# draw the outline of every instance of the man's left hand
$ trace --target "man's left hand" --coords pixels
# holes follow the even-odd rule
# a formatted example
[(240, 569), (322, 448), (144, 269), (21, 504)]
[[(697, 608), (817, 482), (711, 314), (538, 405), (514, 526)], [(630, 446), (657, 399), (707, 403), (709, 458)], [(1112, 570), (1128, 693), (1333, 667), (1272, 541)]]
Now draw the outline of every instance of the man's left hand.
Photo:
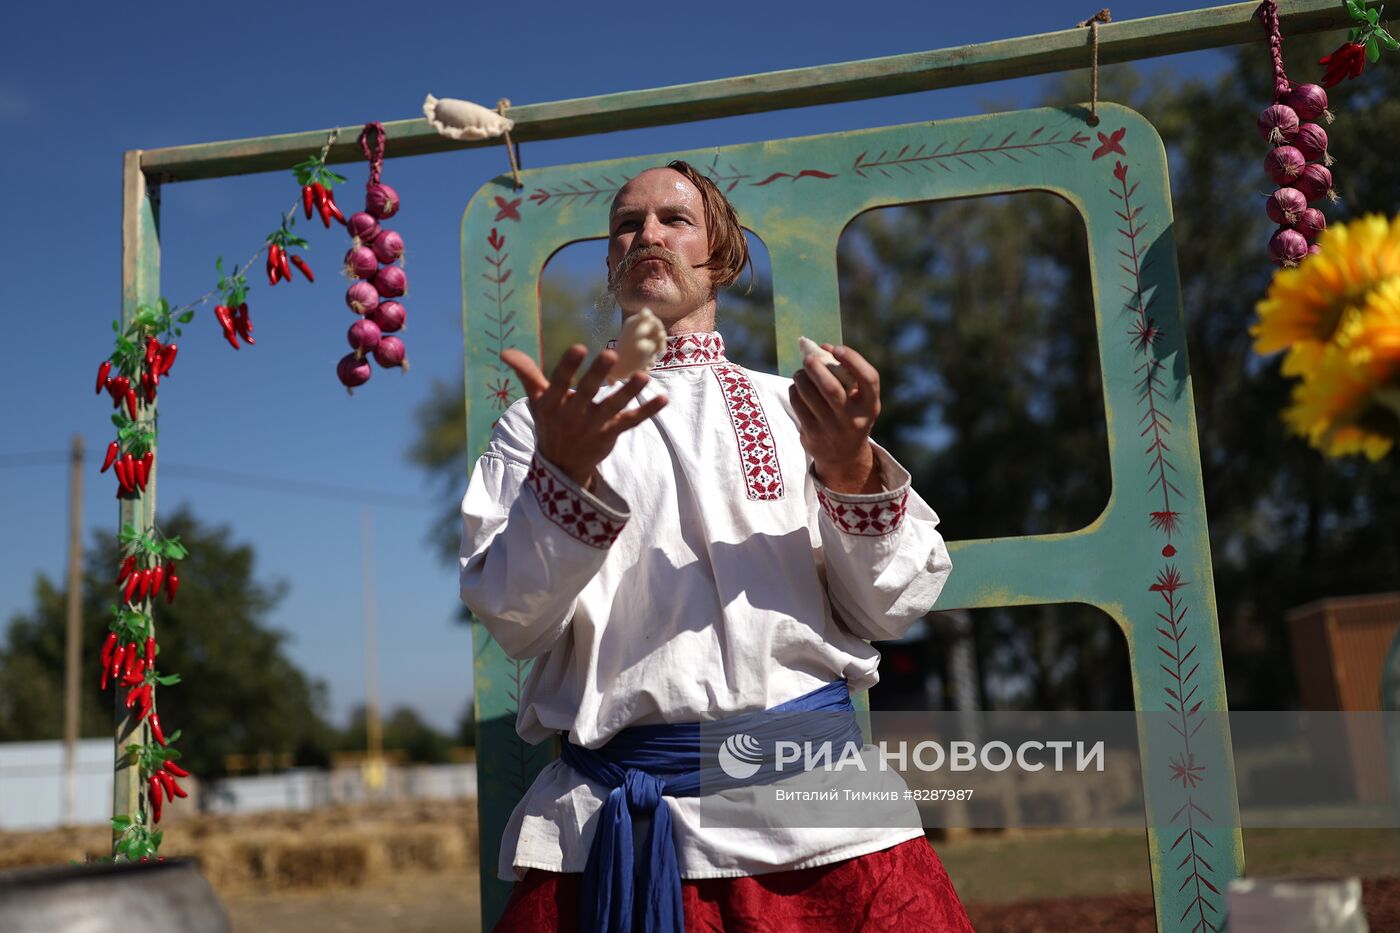
[(790, 398), (797, 417), (804, 449), (813, 460), (817, 477), (832, 491), (850, 493), (873, 493), (882, 490), (880, 473), (869, 438), (871, 429), (880, 411), (879, 372), (858, 353), (849, 347), (824, 344), (855, 382), (849, 390), (825, 365), (814, 358), (805, 359), (802, 369), (794, 374)]

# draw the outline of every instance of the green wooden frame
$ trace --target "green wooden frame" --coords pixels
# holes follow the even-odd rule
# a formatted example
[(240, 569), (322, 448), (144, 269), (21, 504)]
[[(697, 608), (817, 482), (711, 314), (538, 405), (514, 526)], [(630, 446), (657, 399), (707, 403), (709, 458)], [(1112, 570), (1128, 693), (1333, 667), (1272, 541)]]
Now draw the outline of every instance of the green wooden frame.
[[(1137, 707), (1181, 728), (1145, 728), (1139, 736), (1148, 811), (1148, 849), (1162, 930), (1211, 929), (1224, 920), (1224, 886), (1244, 869), (1225, 717), (1208, 715), (1226, 708), (1207, 528), (1176, 263), (1165, 151), (1155, 130), (1139, 113), (1103, 103), (1098, 127), (1088, 126), (1086, 108), (1044, 109), (526, 171), (520, 192), (506, 175), (483, 186), (470, 201), (461, 224), (468, 445), (473, 460), (483, 452), (499, 413), (521, 393), (498, 354), (509, 346), (540, 356), (538, 282), (548, 258), (569, 242), (606, 236), (611, 195), (629, 176), (679, 157), (707, 170), (770, 252), (780, 372), (799, 368), (798, 335), (839, 343), (842, 331), (836, 266), (837, 242), (848, 223), (866, 210), (900, 203), (1034, 190), (1053, 192), (1075, 205), (1087, 225), (1113, 488), (1104, 512), (1085, 529), (1063, 534), (951, 542), (956, 570), (937, 607), (944, 609), (1070, 602), (1093, 604), (1116, 620), (1128, 639)], [(507, 817), (534, 776), (555, 753), (550, 743), (529, 747), (514, 732), (520, 690), (532, 663), (511, 660), (476, 622), (474, 632), (483, 906), (492, 921), (510, 886), (495, 879), (497, 848)], [(1208, 767), (1200, 780), (1184, 763)], [(923, 490), (937, 508), (937, 491)]]
[[(1086, 67), (1088, 60), (1088, 31), (1071, 30), (920, 53), (513, 107), (516, 142), (567, 137), (899, 94)], [(123, 157), (122, 316), (126, 324), (139, 306), (159, 297), (159, 197), (162, 183), (287, 169), (322, 146), (329, 129), (130, 152)], [(1132, 455), (1114, 446), (1115, 498), (1098, 522), (1072, 535), (955, 543), (959, 568), (940, 604), (946, 607), (1083, 599), (1090, 572), (1083, 561), (1133, 516), (1128, 497), (1144, 494), (1117, 466)], [(1097, 29), (1099, 62), (1108, 64), (1246, 42), (1263, 44), (1264, 35), (1254, 16), (1258, 4), (1248, 2), (1108, 24)], [(1192, 556), (1176, 561), (1181, 577), (1166, 576), (1149, 589), (1174, 615), (1189, 592), (1194, 620), (1212, 623), (1208, 639), (1214, 646), (1214, 610), (1204, 538), (1197, 474), (1182, 492)], [(833, 273), (786, 298), (776, 324), (785, 336), (810, 323), (813, 336), (839, 336)], [(1162, 373), (1177, 394), (1166, 411), (1186, 415), (1177, 430), (1190, 436), (1190, 408), (1173, 260), (1169, 311), (1158, 293), (1156, 315), (1174, 314), (1152, 359), (1177, 364)], [(1285, 35), (1346, 27), (1350, 21), (1343, 7), (1332, 0), (1280, 0), (1280, 22)], [(422, 118), (385, 123), (394, 142), (392, 157), (496, 145), (497, 141), (465, 142), (443, 139)], [(1152, 598), (1124, 589), (1119, 600), (1102, 591), (1093, 600), (1121, 623), (1131, 639)], [(1243, 868), (1238, 832), (1207, 837), (1221, 866), (1212, 877), (1224, 882)], [(1056, 560), (1064, 575), (1039, 574), (1024, 593), (995, 585), (1023, 561)], [(156, 479), (153, 474), (142, 502), (121, 505), (119, 522), (150, 530), (154, 522)], [(788, 243), (769, 232), (769, 250), (780, 246), (785, 258), (774, 262), (775, 280), (788, 274), (793, 255), (800, 254), (804, 231), (791, 228)], [(1143, 670), (1135, 682), (1144, 709), (1163, 704), (1162, 675)], [(118, 768), (113, 812), (133, 812), (137, 791), (126, 769)], [(330, 163), (357, 161), (356, 127), (346, 127), (327, 154)], [(1105, 359), (1105, 396), (1129, 401), (1126, 369), (1111, 369)], [(483, 880), (483, 920), (492, 921), (502, 905), (502, 884)], [(1217, 647), (1205, 668), (1211, 702), (1224, 706)], [(502, 727), (501, 710), (477, 706), (485, 741)], [(504, 813), (482, 812), (486, 863), (495, 864), (490, 827), (504, 820)], [(115, 727), (118, 746), (140, 738), (118, 704)], [(1153, 836), (1154, 884), (1160, 894), (1169, 880), (1160, 856), (1162, 840)], [(1133, 133), (1133, 172), (1158, 172)], [(1162, 928), (1179, 929), (1190, 918), (1162, 913), (1170, 897), (1157, 902)], [(785, 337), (779, 365), (791, 370), (794, 351)], [(485, 223), (486, 211), (468, 212), (475, 236)], [(1155, 238), (1170, 255), (1169, 225)], [(1135, 664), (1149, 648), (1145, 642), (1133, 641)], [(1113, 256), (1096, 256), (1096, 277)], [(1140, 118), (1124, 112), (1124, 125), (1139, 125)], [(526, 314), (521, 324), (535, 328), (535, 316)], [(815, 184), (812, 174), (790, 184)], [(483, 761), (484, 781), (495, 764)], [(961, 196), (950, 187), (936, 197)], [(1198, 462), (1194, 447), (1181, 457)], [(531, 173), (532, 184), (547, 177)]]

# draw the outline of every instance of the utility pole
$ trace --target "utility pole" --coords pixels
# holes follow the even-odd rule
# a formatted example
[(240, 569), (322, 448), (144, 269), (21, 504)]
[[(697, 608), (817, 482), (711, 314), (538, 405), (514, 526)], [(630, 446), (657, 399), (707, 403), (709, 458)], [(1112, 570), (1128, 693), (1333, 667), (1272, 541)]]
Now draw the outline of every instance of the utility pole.
[(377, 675), (377, 654), (375, 630), (375, 607), (372, 518), (371, 506), (362, 505), (362, 581), (366, 676), (366, 709), (367, 757), (364, 772), (365, 784), (373, 791), (378, 791), (385, 783), (385, 767), (382, 756), (382, 737), (380, 720)]
[(83, 436), (75, 434), (72, 439), (70, 466), (70, 513), (66, 616), (65, 710), (64, 721), (64, 787), (63, 824), (72, 826), (76, 817), (76, 747), (80, 726), (80, 675), (82, 642), (81, 619), (82, 593), (82, 477), (84, 458)]

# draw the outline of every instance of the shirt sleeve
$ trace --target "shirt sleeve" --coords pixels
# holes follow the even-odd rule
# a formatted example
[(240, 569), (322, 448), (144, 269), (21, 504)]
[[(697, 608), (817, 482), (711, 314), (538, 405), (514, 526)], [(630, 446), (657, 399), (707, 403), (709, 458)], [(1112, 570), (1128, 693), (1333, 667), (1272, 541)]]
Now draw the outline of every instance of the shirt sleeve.
[(462, 599), (508, 656), (520, 660), (535, 657), (549, 650), (567, 630), (579, 594), (602, 567), (611, 546), (631, 516), (627, 503), (599, 478), (596, 493), (587, 492), (534, 450), (533, 426), (522, 403), (518, 403), (502, 416), (488, 448), (475, 465), (462, 505), (463, 527), (460, 555), (460, 591)]
[(937, 530), (938, 516), (911, 487), (909, 473), (878, 445), (874, 445), (885, 491), (867, 494), (838, 493), (824, 486), (809, 467), (819, 507), (818, 522), (829, 596), (839, 620), (853, 633), (871, 641), (896, 639), (933, 606), (951, 570), (951, 561), (941, 534)]

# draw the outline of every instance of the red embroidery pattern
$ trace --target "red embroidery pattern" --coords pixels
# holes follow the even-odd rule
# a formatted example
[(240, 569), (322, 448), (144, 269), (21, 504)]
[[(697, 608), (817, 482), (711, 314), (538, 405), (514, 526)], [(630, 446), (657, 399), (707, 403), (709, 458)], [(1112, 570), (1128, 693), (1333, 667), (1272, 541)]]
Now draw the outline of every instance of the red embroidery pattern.
[(545, 516), (571, 536), (584, 543), (600, 549), (609, 547), (623, 529), (626, 520), (618, 520), (601, 513), (568, 485), (563, 482), (536, 457), (532, 462), (526, 481)]
[[(750, 379), (739, 367), (721, 366), (713, 370), (720, 385), (737, 439), (748, 499), (755, 501), (779, 500), (784, 497), (783, 481), (773, 436), (759, 398)], [(689, 336), (718, 339), (713, 333)], [(668, 340), (667, 356), (673, 349)]]
[(826, 494), (819, 486), (817, 492), (818, 501), (828, 516), (841, 531), (849, 534), (867, 536), (883, 536), (891, 533), (898, 528), (907, 510), (907, 489), (877, 500), (851, 501)]
[[(652, 369), (669, 369), (712, 364), (725, 362), (724, 353), (725, 348), (722, 337), (716, 332), (686, 334), (668, 337), (666, 347), (657, 357)], [(617, 349), (618, 339), (611, 339), (606, 346), (610, 349)]]
[(722, 338), (717, 332), (683, 334), (668, 338), (666, 348), (658, 357), (653, 368), (658, 369), (675, 368), (724, 362), (724, 343)]

